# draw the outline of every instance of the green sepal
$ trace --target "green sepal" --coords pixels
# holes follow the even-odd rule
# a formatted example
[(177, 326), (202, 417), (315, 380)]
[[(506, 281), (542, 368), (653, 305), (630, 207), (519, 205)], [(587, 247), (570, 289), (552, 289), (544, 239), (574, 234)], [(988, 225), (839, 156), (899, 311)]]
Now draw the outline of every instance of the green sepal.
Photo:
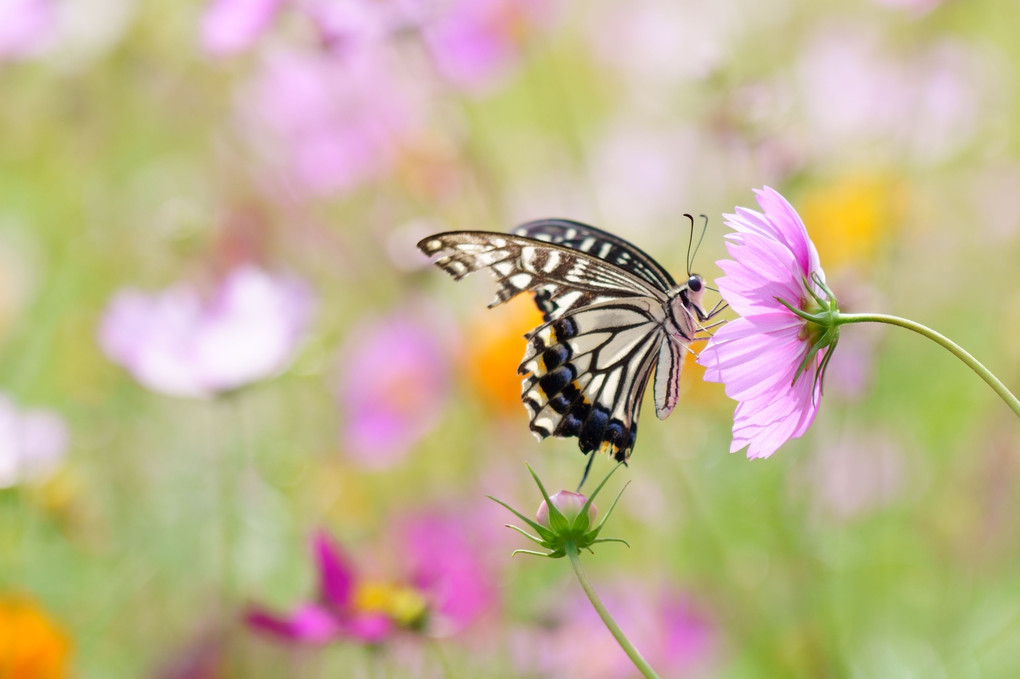
[(512, 512), (513, 514), (526, 523), (541, 536), (544, 541), (551, 541), (555, 540), (555, 534), (545, 527), (530, 519), (519, 512), (504, 502), (492, 496), (486, 496), (490, 499)]

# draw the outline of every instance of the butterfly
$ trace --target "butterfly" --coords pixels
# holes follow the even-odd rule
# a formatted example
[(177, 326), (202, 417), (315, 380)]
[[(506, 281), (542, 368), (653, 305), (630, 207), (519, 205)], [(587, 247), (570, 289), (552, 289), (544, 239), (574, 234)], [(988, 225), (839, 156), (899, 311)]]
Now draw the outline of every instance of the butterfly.
[(511, 233), (456, 231), (436, 234), (423, 239), (416, 245), (427, 255), (436, 257), (435, 264), (458, 280), (475, 271), (486, 269), (498, 280), (497, 295), (488, 307), (497, 306), (528, 290), (546, 321), (525, 336), (528, 348), (517, 372), (523, 376), (521, 397), (530, 417), (530, 429), (539, 437), (577, 437), (581, 452), (605, 451), (619, 462), (627, 462), (636, 442), (638, 416), (646, 386), (652, 377), (656, 415), (663, 420), (677, 405), (681, 369), (685, 353), (713, 325), (703, 325), (722, 310), (721, 302), (708, 312), (701, 303), (706, 286), (702, 276), (689, 273), (686, 281), (680, 285), (648, 254), (627, 241), (595, 227), (561, 218), (526, 222)]

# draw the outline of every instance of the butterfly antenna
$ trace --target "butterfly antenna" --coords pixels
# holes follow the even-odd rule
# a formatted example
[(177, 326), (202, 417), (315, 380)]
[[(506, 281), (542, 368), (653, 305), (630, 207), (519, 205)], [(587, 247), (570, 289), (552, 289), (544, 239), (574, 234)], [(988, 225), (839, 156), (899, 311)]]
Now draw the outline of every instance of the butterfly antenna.
[[(703, 225), (702, 232), (692, 254), (689, 253), (688, 271), (690, 275), (691, 268), (693, 267), (693, 260), (701, 246), (707, 230), (708, 222), (708, 217), (704, 214), (698, 215), (704, 220)], [(693, 235), (693, 218), (692, 220), (692, 237)]]
[(689, 277), (691, 273), (692, 263), (692, 255), (693, 236), (694, 228), (694, 217), (688, 213), (684, 213), (683, 216), (689, 219), (691, 224), (687, 259), (687, 273)]

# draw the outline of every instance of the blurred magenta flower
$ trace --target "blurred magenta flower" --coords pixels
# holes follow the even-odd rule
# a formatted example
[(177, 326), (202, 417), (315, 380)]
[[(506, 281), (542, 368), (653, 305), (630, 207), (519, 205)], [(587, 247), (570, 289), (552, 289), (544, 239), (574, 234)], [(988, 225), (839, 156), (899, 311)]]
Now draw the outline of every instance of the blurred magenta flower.
[(107, 307), (99, 332), (99, 342), (109, 358), (127, 369), (143, 386), (161, 393), (184, 397), (211, 397), (275, 375), (288, 366), (311, 319), (314, 303), (311, 291), (303, 281), (289, 275), (272, 275), (251, 266), (242, 266), (232, 271), (220, 281), (210, 297), (189, 284), (179, 284), (154, 295), (132, 290), (118, 292)]
[(6, 395), (0, 393), (0, 489), (28, 482), (44, 481), (57, 470), (66, 454), (68, 443), (68, 432), (65, 422), (55, 413), (45, 410), (19, 410)]
[(201, 30), (201, 40), (203, 48), (210, 54), (218, 56), (232, 54), (249, 48), (258, 39), (274, 20), (280, 8), (288, 0), (213, 0), (206, 8), (202, 17)]
[(438, 424), (448, 396), (449, 359), (444, 342), (435, 329), (407, 306), (391, 315), (363, 321), (351, 329), (346, 345), (341, 350), (337, 397), (344, 421), (342, 434), (345, 453), (363, 466), (376, 469), (389, 467), (399, 462), (419, 440)]
[(30, 57), (40, 50), (52, 36), (56, 28), (56, 3), (52, 0), (3, 0), (0, 4), (0, 61)]
[(315, 601), (300, 606), (288, 615), (278, 615), (258, 606), (251, 607), (245, 617), (246, 623), (254, 629), (290, 641), (318, 644), (344, 639), (351, 639), (368, 643), (376, 643), (385, 639), (395, 628), (395, 622), (383, 607), (367, 606), (362, 600), (364, 592), (359, 593), (359, 587), (364, 588), (364, 583), (358, 583), (353, 569), (343, 554), (326, 533), (320, 531), (313, 536), (311, 545), (318, 576), (318, 592)]
[(382, 177), (390, 172), (405, 141), (419, 125), (422, 117), (422, 102), (417, 84), (402, 75), (390, 63), (392, 55), (375, 49), (358, 51), (343, 60), (322, 52), (278, 51), (266, 57), (254, 81), (240, 102), (240, 115), (253, 144), (268, 156), (271, 164), (281, 163), (283, 177), (298, 189), (314, 194), (341, 194)]
[(494, 606), (497, 590), (481, 558), (479, 546), (472, 542), (465, 521), (437, 514), (424, 513), (400, 525), (394, 533), (401, 542), (396, 547), (403, 577), (398, 580), (384, 580), (359, 577), (337, 545), (322, 531), (313, 536), (312, 546), (318, 574), (319, 590), (315, 601), (300, 606), (288, 615), (277, 615), (257, 605), (246, 614), (246, 623), (255, 629), (289, 641), (315, 643), (345, 640), (376, 643), (384, 641), (400, 630), (413, 630), (439, 636), (458, 632)]
[[(403, 557), (408, 566), (409, 580), (430, 603), (427, 630), (431, 635), (442, 636), (457, 633), (493, 609), (498, 604), (498, 589), (491, 570), (483, 557), (485, 545), (491, 541), (472, 524), (469, 517), (427, 511), (404, 522), (401, 532)], [(486, 522), (485, 527), (494, 525)]]
[(734, 419), (731, 453), (747, 446), (749, 458), (768, 457), (789, 439), (801, 436), (815, 419), (821, 394), (821, 379), (838, 337), (838, 326), (824, 327), (808, 321), (799, 314), (825, 315), (837, 311), (835, 300), (826, 287), (817, 252), (799, 216), (788, 202), (774, 190), (767, 187), (755, 192), (763, 213), (738, 207), (735, 214), (725, 215), (726, 224), (735, 231), (727, 235), (727, 250), (734, 259), (718, 261), (725, 275), (717, 281), (722, 297), (740, 316), (717, 331), (700, 354), (697, 362), (706, 368), (704, 380), (723, 383), (728, 396), (738, 401)]

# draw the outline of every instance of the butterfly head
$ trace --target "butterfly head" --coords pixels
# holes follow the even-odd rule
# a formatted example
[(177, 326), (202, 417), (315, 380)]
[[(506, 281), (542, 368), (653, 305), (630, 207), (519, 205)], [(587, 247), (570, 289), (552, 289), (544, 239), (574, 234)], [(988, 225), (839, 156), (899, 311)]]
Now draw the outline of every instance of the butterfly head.
[(705, 286), (703, 277), (698, 274), (691, 274), (680, 294), (681, 299), (686, 307), (693, 310), (700, 320), (706, 320), (709, 316), (702, 304), (702, 299), (704, 294)]

